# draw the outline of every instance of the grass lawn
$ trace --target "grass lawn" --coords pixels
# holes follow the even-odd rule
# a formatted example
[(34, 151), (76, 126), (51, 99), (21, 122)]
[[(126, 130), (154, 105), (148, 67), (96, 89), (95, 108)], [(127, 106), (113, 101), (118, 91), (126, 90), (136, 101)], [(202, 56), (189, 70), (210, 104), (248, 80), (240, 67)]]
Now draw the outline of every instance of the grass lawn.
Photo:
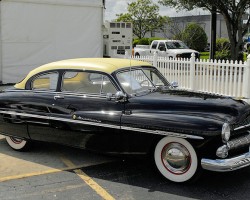
[[(200, 52), (200, 59), (205, 59), (205, 60), (209, 59), (209, 54), (211, 53), (207, 52)], [(244, 53), (243, 57), (243, 61), (246, 61), (247, 59), (247, 53)]]
[(205, 59), (205, 60), (209, 59), (209, 54), (211, 53), (207, 52), (200, 52), (200, 59)]

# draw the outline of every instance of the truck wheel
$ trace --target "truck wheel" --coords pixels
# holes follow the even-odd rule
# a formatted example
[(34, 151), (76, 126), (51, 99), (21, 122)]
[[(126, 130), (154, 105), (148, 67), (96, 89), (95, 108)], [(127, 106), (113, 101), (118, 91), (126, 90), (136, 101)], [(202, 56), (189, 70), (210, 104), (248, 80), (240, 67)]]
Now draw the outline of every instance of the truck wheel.
[(156, 166), (161, 174), (169, 180), (175, 182), (183, 182), (188, 181), (194, 178), (197, 173), (198, 169), (198, 160), (197, 155), (194, 149), (190, 143), (186, 140), (181, 138), (167, 137), (163, 137), (157, 144), (155, 148), (154, 154), (154, 158)]
[(135, 57), (140, 57), (140, 54), (139, 53), (135, 53)]
[(23, 151), (28, 150), (28, 149), (30, 145), (30, 143), (28, 141), (21, 139), (13, 137), (6, 136), (6, 140), (10, 147), (15, 150), (18, 151)]

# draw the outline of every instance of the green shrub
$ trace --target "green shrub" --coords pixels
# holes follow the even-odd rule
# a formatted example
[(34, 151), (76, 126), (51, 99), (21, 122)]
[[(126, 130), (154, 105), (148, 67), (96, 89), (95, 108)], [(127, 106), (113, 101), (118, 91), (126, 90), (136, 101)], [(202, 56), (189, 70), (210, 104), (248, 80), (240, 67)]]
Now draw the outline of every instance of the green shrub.
[(133, 39), (133, 47), (134, 47), (139, 43), (139, 39), (138, 38), (134, 38), (136, 39)]
[(182, 38), (183, 42), (192, 49), (194, 49), (201, 52), (202, 50), (203, 52), (207, 45), (207, 36), (204, 30), (199, 24), (192, 22), (187, 25), (182, 33), (178, 37)]
[(139, 40), (138, 44), (143, 45), (149, 45), (150, 43), (149, 42), (149, 38), (143, 38), (139, 39)]
[(153, 37), (148, 39), (149, 43), (150, 44), (151, 44), (153, 40), (167, 40), (165, 38)]
[(230, 50), (223, 50), (219, 51), (216, 51), (215, 58), (215, 59), (220, 60), (230, 60), (231, 58)]
[(140, 45), (150, 45), (153, 40), (164, 40), (164, 38), (154, 37), (150, 38), (145, 38), (137, 39), (139, 38), (133, 39), (133, 46)]
[(228, 39), (226, 38), (217, 38), (216, 41), (216, 51), (230, 50), (230, 43)]

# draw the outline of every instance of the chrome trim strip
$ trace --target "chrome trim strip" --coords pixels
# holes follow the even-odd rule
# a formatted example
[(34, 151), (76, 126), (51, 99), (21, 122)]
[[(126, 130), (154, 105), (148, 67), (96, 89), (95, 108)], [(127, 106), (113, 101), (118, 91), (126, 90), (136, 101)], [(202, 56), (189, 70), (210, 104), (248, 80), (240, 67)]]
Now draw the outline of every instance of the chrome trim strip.
[(109, 128), (120, 129), (120, 126), (108, 124), (100, 123), (93, 122), (87, 121), (82, 121), (75, 119), (77, 120), (64, 118), (50, 117), (51, 120), (61, 121), (74, 123), (81, 124), (89, 125), (98, 126), (105, 127)]
[(140, 132), (145, 133), (155, 134), (160, 135), (177, 137), (181, 138), (185, 138), (194, 139), (203, 140), (204, 138), (200, 136), (189, 135), (187, 134), (183, 134), (172, 132), (156, 130), (151, 130), (138, 128), (123, 126), (114, 125), (96, 122), (86, 121), (81, 120), (64, 118), (56, 117), (43, 116), (39, 115), (23, 113), (19, 113), (14, 111), (0, 111), (0, 114), (7, 114), (20, 116), (37, 118), (40, 119), (53, 120), (67, 122), (79, 124), (90, 125), (102, 127), (117, 129), (127, 130)]
[(241, 129), (250, 127), (250, 124), (242, 126), (241, 126), (234, 129), (234, 131), (240, 130)]
[(11, 89), (7, 89), (9, 93), (10, 92), (24, 92), (37, 93), (42, 94), (46, 93), (47, 94), (56, 95), (60, 94), (71, 97), (74, 96), (72, 97), (89, 98), (95, 98), (102, 99), (106, 98), (106, 95), (104, 94), (98, 94), (84, 93), (68, 91), (64, 91), (60, 92), (56, 91), (42, 90), (29, 90), (21, 89), (23, 90)]
[(49, 120), (49, 116), (36, 115), (34, 114), (20, 113), (13, 111), (0, 111), (0, 114), (7, 114), (21, 116), (28, 117), (32, 117), (40, 119), (44, 119)]
[(217, 159), (213, 160), (211, 159), (207, 159), (203, 158), (201, 161), (201, 164), (202, 168), (207, 170), (221, 172), (233, 171), (238, 169), (246, 167), (250, 165), (250, 152), (248, 152), (246, 153), (232, 158), (226, 159)]
[(204, 138), (200, 136), (196, 136), (185, 134), (181, 134), (173, 132), (163, 131), (157, 130), (153, 130), (143, 129), (131, 127), (123, 126), (121, 126), (121, 129), (126, 130), (136, 131), (139, 132), (150, 133), (159, 135), (172, 136), (182, 138), (196, 139), (203, 140)]

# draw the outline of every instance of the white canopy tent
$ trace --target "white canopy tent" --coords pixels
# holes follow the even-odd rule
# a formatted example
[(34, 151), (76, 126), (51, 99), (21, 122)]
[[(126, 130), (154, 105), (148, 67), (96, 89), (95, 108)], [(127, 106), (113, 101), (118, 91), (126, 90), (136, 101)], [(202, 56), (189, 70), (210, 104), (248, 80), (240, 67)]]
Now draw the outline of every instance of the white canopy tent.
[(102, 29), (103, 21), (103, 5), (102, 0), (14, 0), (2, 0), (0, 3), (0, 80), (4, 83), (14, 83), (20, 81), (30, 70), (35, 68), (40, 65), (59, 60), (80, 57), (102, 57), (103, 53)]

